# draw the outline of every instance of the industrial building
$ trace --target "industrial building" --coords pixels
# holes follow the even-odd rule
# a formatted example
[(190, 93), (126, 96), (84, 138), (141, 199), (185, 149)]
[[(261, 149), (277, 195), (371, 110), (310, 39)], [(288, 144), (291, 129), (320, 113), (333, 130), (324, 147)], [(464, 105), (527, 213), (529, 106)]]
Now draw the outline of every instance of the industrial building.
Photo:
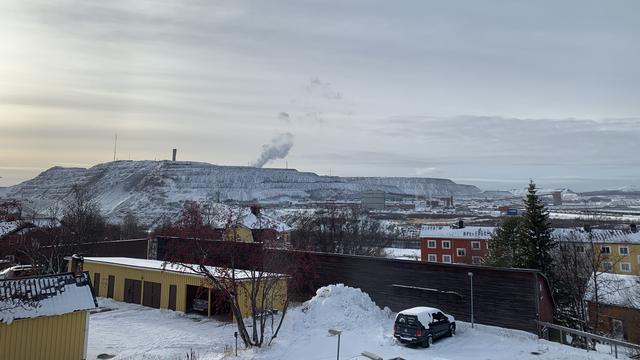
[(382, 210), (385, 209), (386, 195), (385, 191), (367, 191), (361, 193), (361, 205), (366, 209)]

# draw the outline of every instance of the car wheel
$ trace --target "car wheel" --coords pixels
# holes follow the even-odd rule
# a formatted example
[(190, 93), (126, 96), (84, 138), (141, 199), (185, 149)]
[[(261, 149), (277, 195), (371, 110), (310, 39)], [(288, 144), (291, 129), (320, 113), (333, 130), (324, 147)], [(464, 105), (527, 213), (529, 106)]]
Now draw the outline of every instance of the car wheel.
[(448, 336), (450, 337), (454, 335), (455, 335), (455, 326), (451, 325), (449, 328)]
[(430, 334), (427, 338), (427, 340), (422, 343), (422, 347), (427, 348), (429, 348), (433, 343), (433, 338)]

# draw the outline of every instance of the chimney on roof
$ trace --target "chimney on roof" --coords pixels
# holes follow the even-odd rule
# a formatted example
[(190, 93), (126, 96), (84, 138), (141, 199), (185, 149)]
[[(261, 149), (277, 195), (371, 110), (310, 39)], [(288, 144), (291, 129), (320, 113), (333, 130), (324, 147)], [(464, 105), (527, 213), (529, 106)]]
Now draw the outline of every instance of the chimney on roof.
[(631, 222), (630, 227), (631, 232), (636, 233), (638, 232), (638, 229), (636, 224)]
[(589, 224), (585, 224), (584, 227), (583, 226), (585, 232), (591, 232), (591, 225)]
[(83, 267), (84, 259), (81, 255), (75, 254), (71, 257), (71, 270), (76, 278), (82, 277), (83, 275)]
[(251, 214), (252, 213), (254, 216), (258, 217), (260, 214), (260, 206), (256, 204), (255, 204), (250, 207)]
[(175, 147), (172, 151), (172, 161), (176, 161), (177, 150)]
[(458, 223), (458, 227), (460, 228), (464, 228), (464, 222), (463, 220), (459, 220)]

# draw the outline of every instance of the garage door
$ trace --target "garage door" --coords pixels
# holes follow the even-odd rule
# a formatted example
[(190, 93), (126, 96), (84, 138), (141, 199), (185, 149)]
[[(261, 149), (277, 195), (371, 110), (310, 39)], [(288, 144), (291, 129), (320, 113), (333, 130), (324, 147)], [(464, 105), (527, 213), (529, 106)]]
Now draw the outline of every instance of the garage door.
[(124, 285), (124, 295), (123, 297), (125, 302), (139, 304), (141, 299), (142, 281), (140, 280), (134, 280), (125, 278)]
[(160, 308), (161, 289), (161, 285), (160, 283), (145, 281), (144, 284), (143, 296), (143, 300), (142, 305), (155, 308)]

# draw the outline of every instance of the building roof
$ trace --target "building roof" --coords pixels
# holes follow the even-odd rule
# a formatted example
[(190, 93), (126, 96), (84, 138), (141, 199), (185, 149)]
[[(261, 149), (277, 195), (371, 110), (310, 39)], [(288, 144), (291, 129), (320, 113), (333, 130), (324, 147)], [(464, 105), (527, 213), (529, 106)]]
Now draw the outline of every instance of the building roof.
[(14, 220), (16, 221), (0, 221), (0, 238), (18, 230), (23, 226), (23, 221), (19, 220)]
[(250, 229), (271, 229), (275, 230), (279, 232), (285, 232), (291, 230), (290, 226), (283, 222), (268, 216), (264, 214), (260, 214), (258, 217), (251, 212), (247, 213), (249, 214), (244, 215), (240, 221), (241, 224)]
[(88, 275), (84, 273), (82, 277), (77, 278), (71, 273), (60, 273), (62, 274), (47, 275), (24, 278), (0, 280), (0, 322), (10, 324), (13, 320), (58, 315), (95, 308), (97, 304)]
[[(173, 263), (159, 260), (131, 258), (125, 257), (84, 257), (85, 263), (98, 263), (143, 269), (158, 271), (170, 272), (198, 276), (203, 275), (199, 272), (193, 270), (198, 269), (200, 265), (194, 264), (185, 264)], [(226, 277), (230, 276), (228, 268), (224, 268), (211, 266), (206, 266), (207, 271), (214, 276)], [(251, 271), (245, 270), (235, 269), (235, 279), (248, 279), (252, 277)], [(273, 276), (284, 276), (286, 275), (272, 273)]]
[(594, 229), (587, 231), (583, 228), (557, 228), (553, 230), (552, 236), (560, 241), (586, 242), (613, 243), (633, 243), (640, 244), (640, 232), (633, 232), (629, 230), (610, 229)]
[[(587, 231), (583, 228), (555, 228), (552, 232), (552, 237), (558, 241), (579, 242), (622, 243), (629, 243), (640, 244), (640, 232), (633, 232), (629, 230), (609, 229), (594, 229)], [(420, 238), (482, 239), (487, 240), (491, 238), (496, 228), (487, 226), (469, 226), (461, 228), (449, 226), (441, 226), (423, 225), (420, 232)]]
[[(640, 276), (615, 274), (609, 273), (601, 273), (597, 275), (598, 293), (598, 302), (602, 304), (614, 305), (631, 308), (640, 309)], [(594, 280), (593, 275), (589, 282), (585, 298), (586, 300), (596, 302), (594, 287)]]
[(457, 239), (477, 239), (488, 240), (493, 234), (495, 230), (495, 227), (473, 226), (469, 226), (461, 228), (449, 226), (439, 226), (423, 225), (420, 232), (420, 238), (441, 238), (448, 239), (446, 238)]

